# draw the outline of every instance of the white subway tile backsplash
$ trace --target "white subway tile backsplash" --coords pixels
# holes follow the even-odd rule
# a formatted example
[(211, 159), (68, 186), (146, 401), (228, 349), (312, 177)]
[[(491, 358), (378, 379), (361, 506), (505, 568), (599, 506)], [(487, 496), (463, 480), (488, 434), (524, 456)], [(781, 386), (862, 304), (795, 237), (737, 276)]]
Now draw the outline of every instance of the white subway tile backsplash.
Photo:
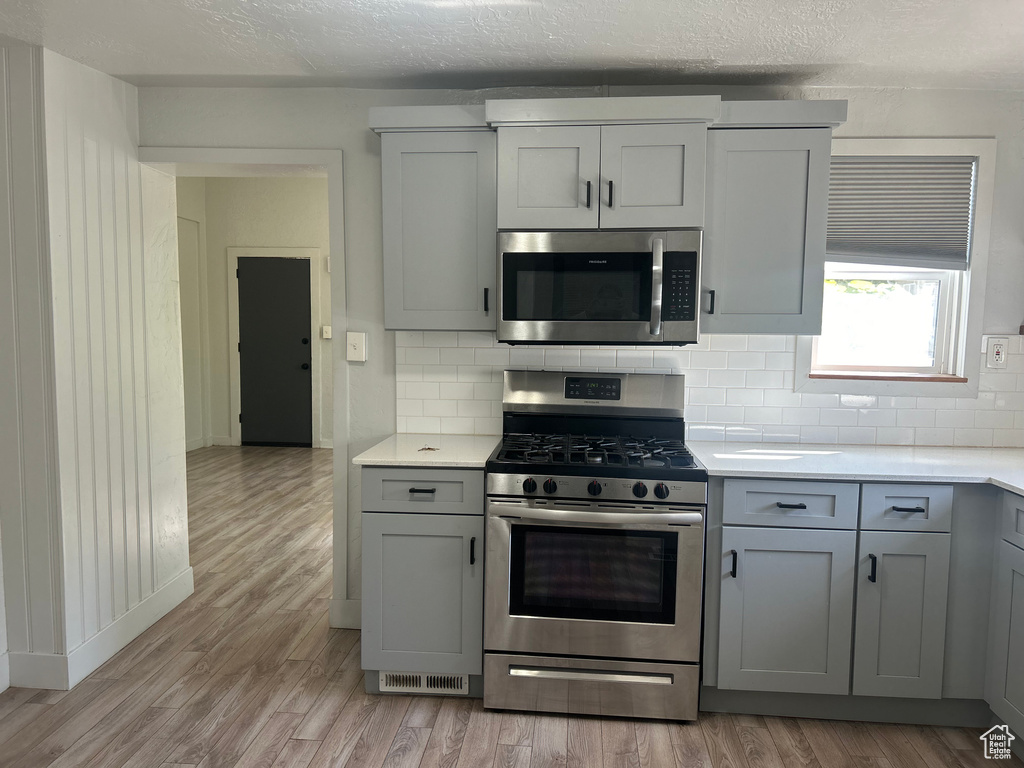
[(1019, 337), (1011, 337), (1006, 371), (980, 371), (981, 392), (977, 398), (841, 395), (794, 392), (796, 337), (777, 335), (750, 336), (704, 335), (700, 343), (682, 348), (648, 348), (626, 345), (576, 348), (567, 346), (510, 346), (496, 343), (493, 332), (395, 332), (396, 426), (402, 432), (500, 434), (503, 371), (508, 367), (572, 371), (683, 373), (686, 377), (687, 404), (685, 409), (689, 440), (726, 440), (733, 442), (840, 443), (922, 445), (991, 445), (1024, 448), (1024, 360)]
[(721, 370), (716, 370), (708, 371), (708, 386), (714, 387), (733, 388), (741, 388), (746, 386), (746, 380), (747, 372), (740, 370), (725, 369)]

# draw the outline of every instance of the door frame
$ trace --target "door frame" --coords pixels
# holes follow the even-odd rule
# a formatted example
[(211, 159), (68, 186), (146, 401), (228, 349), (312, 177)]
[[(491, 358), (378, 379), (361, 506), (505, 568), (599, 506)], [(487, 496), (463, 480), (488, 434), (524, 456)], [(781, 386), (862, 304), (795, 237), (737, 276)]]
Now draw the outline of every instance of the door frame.
[(237, 271), (239, 258), (275, 258), (304, 259), (309, 261), (310, 319), (310, 344), (315, 345), (311, 350), (311, 374), (312, 448), (322, 447), (321, 434), (322, 395), (321, 384), (320, 344), (316, 344), (320, 337), (319, 331), (321, 327), (319, 274), (320, 248), (276, 247), (229, 247), (227, 249), (227, 266), (229, 341), (229, 384), (231, 445), (241, 446), (241, 424), (239, 420), (241, 406), (240, 391), (239, 304)]

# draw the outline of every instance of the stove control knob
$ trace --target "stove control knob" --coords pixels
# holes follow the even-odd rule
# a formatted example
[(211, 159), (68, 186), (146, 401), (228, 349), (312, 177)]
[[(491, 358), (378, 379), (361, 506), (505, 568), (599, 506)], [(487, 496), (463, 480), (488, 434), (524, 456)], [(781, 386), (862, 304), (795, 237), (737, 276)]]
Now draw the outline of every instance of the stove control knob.
[(536, 492), (537, 488), (537, 482), (532, 478), (526, 478), (523, 482), (523, 491), (528, 494), (532, 494)]
[(648, 492), (647, 486), (642, 482), (636, 482), (632, 487), (633, 495), (639, 498), (642, 498), (646, 496)]
[(602, 485), (598, 481), (594, 480), (588, 484), (587, 489), (589, 494), (593, 496), (597, 496), (601, 494), (602, 490)]
[(549, 477), (543, 484), (543, 488), (546, 493), (551, 494), (556, 493), (558, 486), (555, 480)]
[(655, 496), (660, 499), (664, 499), (668, 497), (669, 493), (669, 488), (663, 483), (658, 483), (654, 489)]

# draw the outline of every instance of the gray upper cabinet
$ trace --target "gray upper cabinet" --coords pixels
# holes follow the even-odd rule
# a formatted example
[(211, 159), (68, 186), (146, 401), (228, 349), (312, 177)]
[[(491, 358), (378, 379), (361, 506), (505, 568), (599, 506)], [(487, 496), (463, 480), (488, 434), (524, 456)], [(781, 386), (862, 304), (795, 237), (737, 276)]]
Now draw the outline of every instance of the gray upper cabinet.
[[(722, 532), (724, 558), (721, 586), (718, 687), (728, 689), (805, 693), (848, 694), (850, 674), (856, 535), (855, 531), (750, 528), (725, 526)], [(732, 576), (733, 551), (737, 575)]]
[(703, 123), (686, 124), (551, 126), (515, 126), (498, 128), (498, 228), (503, 229), (570, 229), (617, 228), (626, 229), (703, 227), (704, 217), (704, 186), (707, 129)]
[(950, 550), (950, 536), (944, 533), (862, 532), (860, 536), (853, 688), (854, 695), (941, 698), (942, 692)]
[(444, 330), (495, 330), (494, 304), (496, 249), (495, 187), (496, 159), (495, 134), (490, 131), (389, 132), (381, 136), (385, 302), (385, 328), (390, 329)]
[(363, 566), (362, 659), (363, 669), (448, 674), (482, 675), (483, 544), (484, 526), (483, 516), (456, 515), (364, 513), (362, 517)]
[(989, 631), (988, 678), (986, 688), (986, 699), (993, 712), (1017, 734), (1024, 734), (1024, 551), (1005, 540), (999, 542)]
[(829, 128), (785, 129), (720, 129), (708, 131), (707, 223), (704, 234), (701, 331), (711, 333), (820, 334), (823, 290), (831, 132)]

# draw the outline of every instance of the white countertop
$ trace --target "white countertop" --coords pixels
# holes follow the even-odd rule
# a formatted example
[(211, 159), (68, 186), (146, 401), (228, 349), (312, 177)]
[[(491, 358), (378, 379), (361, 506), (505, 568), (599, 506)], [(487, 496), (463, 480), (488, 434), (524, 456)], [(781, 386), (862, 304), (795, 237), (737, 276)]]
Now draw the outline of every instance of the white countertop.
[(498, 435), (447, 435), (406, 433), (395, 434), (352, 459), (355, 465), (483, 468), (488, 458), (500, 439)]
[(688, 442), (687, 445), (713, 476), (870, 480), (900, 482), (992, 483), (1001, 488), (1024, 495), (1024, 449), (998, 448), (826, 445), (720, 442)]
[[(707, 468), (711, 476), (857, 480), (906, 482), (992, 483), (998, 487), (1024, 495), (1024, 449), (1000, 448), (936, 447), (717, 442), (688, 442), (688, 447)], [(352, 462), (357, 465), (482, 468), (499, 440), (498, 436), (416, 434), (395, 434), (355, 457)]]

